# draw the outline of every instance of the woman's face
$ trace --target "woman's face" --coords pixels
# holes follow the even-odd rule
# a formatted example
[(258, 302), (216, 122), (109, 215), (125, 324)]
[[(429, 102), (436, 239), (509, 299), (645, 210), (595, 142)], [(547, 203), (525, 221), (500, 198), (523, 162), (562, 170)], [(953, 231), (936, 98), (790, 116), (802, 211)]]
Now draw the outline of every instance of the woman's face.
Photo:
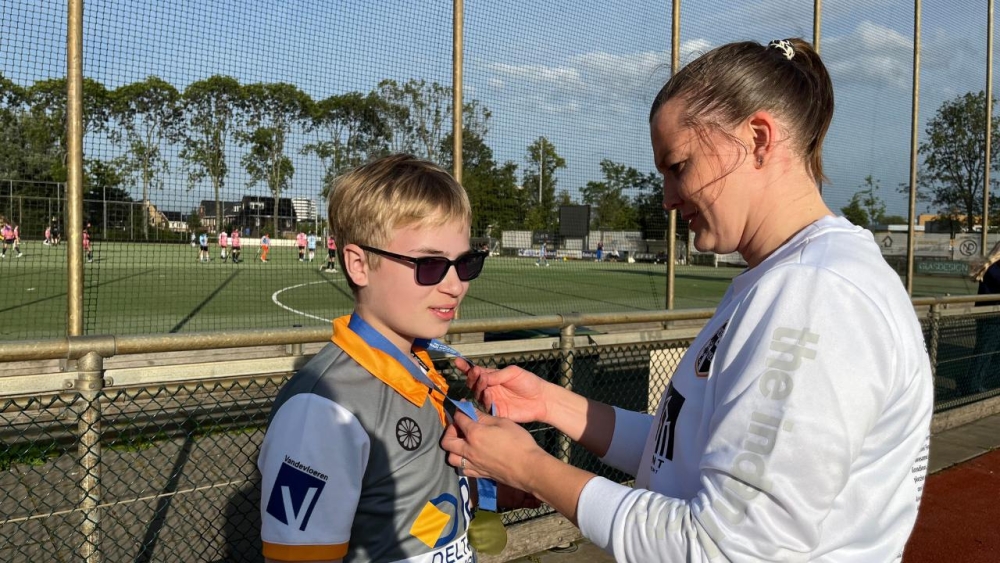
[(658, 110), (650, 124), (652, 145), (656, 167), (663, 176), (663, 206), (666, 211), (675, 210), (688, 222), (690, 230), (695, 234), (695, 247), (700, 251), (710, 251), (723, 254), (739, 250), (746, 228), (754, 191), (750, 189), (748, 172), (753, 170), (753, 157), (737, 139), (742, 139), (738, 131), (728, 135), (711, 127), (698, 129), (683, 121), (686, 103), (682, 100), (670, 100)]

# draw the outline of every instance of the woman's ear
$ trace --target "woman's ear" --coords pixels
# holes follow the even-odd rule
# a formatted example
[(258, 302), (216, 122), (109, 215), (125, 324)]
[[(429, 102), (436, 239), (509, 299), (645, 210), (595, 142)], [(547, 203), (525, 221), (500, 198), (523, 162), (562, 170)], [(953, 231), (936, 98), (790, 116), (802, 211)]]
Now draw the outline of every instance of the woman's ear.
[(363, 287), (367, 286), (369, 282), (368, 278), (369, 268), (364, 251), (357, 244), (348, 244), (341, 249), (346, 273), (357, 287)]
[(767, 111), (761, 110), (750, 116), (747, 123), (752, 137), (751, 141), (752, 153), (755, 168), (761, 169), (771, 155), (777, 135), (777, 125), (772, 114)]

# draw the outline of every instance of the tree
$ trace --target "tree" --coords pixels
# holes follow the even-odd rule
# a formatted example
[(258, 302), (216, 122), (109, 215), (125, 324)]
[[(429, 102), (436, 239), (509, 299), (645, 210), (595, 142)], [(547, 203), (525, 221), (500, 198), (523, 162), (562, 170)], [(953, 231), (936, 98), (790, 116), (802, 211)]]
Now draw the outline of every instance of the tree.
[(555, 193), (557, 182), (555, 171), (566, 167), (566, 161), (557, 153), (553, 144), (546, 137), (541, 136), (530, 145), (527, 150), (528, 165), (522, 178), (524, 192), (536, 195), (528, 198), (532, 203), (527, 218), (526, 227), (533, 230), (555, 231), (558, 219), (555, 207)]
[(387, 123), (381, 115), (385, 104), (374, 92), (366, 95), (356, 92), (340, 95), (334, 95), (315, 103), (311, 117), (311, 129), (320, 132), (320, 140), (306, 145), (300, 150), (304, 154), (314, 153), (322, 162), (325, 170), (321, 195), (327, 199), (333, 180), (348, 169), (358, 166), (371, 159), (387, 153), (391, 134)]
[(637, 210), (626, 194), (626, 190), (638, 190), (646, 188), (647, 177), (631, 167), (605, 159), (599, 163), (605, 180), (599, 182), (591, 181), (581, 190), (583, 202), (591, 205), (593, 210), (592, 219), (592, 228), (619, 230), (639, 228)]
[(886, 206), (884, 202), (876, 193), (880, 188), (880, 184), (878, 179), (874, 179), (870, 174), (865, 179), (862, 190), (854, 194), (860, 198), (859, 202), (864, 208), (871, 223), (879, 224), (883, 224), (885, 217)]
[[(526, 194), (517, 187), (517, 165), (510, 161), (500, 164), (495, 162), (492, 150), (478, 134), (470, 131), (463, 131), (463, 184), (468, 194), (473, 212), (472, 232), (473, 236), (487, 236), (498, 238), (503, 230), (516, 228), (521, 225), (527, 207)], [(450, 170), (453, 166), (451, 151), (444, 151), (444, 145), (451, 146), (453, 136), (449, 135), (443, 141), (442, 153), (444, 159), (443, 166)]]
[[(38, 124), (42, 124), (52, 131), (48, 134), (55, 139), (54, 151), (57, 155), (58, 161), (51, 175), (54, 181), (66, 181), (66, 176), (68, 143), (67, 138), (67, 106), (68, 92), (65, 78), (39, 80), (26, 90), (26, 100), (30, 107), (30, 111)], [(103, 129), (107, 123), (109, 108), (109, 95), (103, 84), (86, 77), (83, 81), (83, 113), (82, 118), (84, 135)]]
[[(445, 156), (454, 150), (443, 140), (453, 135), (449, 132), (453, 110), (453, 88), (434, 82), (428, 83), (424, 80), (412, 79), (401, 85), (394, 80), (387, 79), (380, 82), (373, 94), (379, 101), (379, 108), (387, 133), (388, 148), (390, 152), (412, 153), (440, 164), (452, 159)], [(487, 124), (492, 113), (478, 101), (474, 100), (463, 104), (463, 129), (466, 133), (484, 139), (488, 131)]]
[(250, 176), (249, 187), (259, 184), (265, 184), (274, 198), (273, 223), (277, 228), (280, 194), (287, 188), (294, 173), (294, 167), (290, 159), (285, 153), (287, 136), (293, 128), (303, 125), (310, 116), (313, 102), (309, 96), (293, 85), (282, 83), (261, 84), (250, 84), (245, 89), (251, 131), (237, 134), (238, 141), (251, 149), (242, 158), (241, 162)]
[(188, 170), (189, 188), (208, 178), (212, 184), (216, 205), (215, 229), (217, 233), (223, 226), (222, 219), (223, 213), (220, 193), (224, 185), (228, 170), (226, 159), (226, 147), (232, 131), (242, 123), (244, 101), (243, 90), (238, 81), (230, 76), (216, 75), (191, 84), (185, 89), (182, 100), (186, 125), (180, 157), (187, 162)]
[(201, 218), (199, 214), (199, 210), (195, 208), (188, 214), (187, 219), (187, 225), (189, 233), (196, 233), (200, 231), (202, 227)]
[(840, 209), (844, 217), (855, 225), (867, 228), (870, 222), (868, 213), (862, 204), (860, 193), (855, 193), (847, 206), (845, 206)]
[[(919, 153), (924, 156), (920, 179), (929, 186), (932, 201), (943, 215), (955, 218), (959, 215), (970, 231), (982, 213), (983, 187), (987, 165), (985, 161), (986, 101), (985, 93), (981, 91), (977, 94), (968, 93), (943, 103), (929, 122), (925, 131), (927, 139), (919, 146)], [(995, 146), (1000, 135), (1000, 117), (993, 117), (991, 146)], [(991, 153), (990, 169), (997, 169), (998, 155), (994, 149)], [(997, 197), (990, 193), (990, 204), (993, 208)], [(991, 180), (990, 192), (997, 183)]]
[(142, 222), (144, 239), (149, 239), (149, 194), (152, 188), (162, 189), (162, 175), (169, 171), (169, 162), (161, 150), (164, 143), (170, 144), (176, 141), (183, 115), (178, 91), (170, 84), (156, 76), (151, 76), (143, 81), (121, 86), (111, 94), (111, 114), (118, 127), (110, 136), (113, 143), (125, 145), (124, 168), (131, 180), (132, 185), (142, 185)]
[(7, 79), (0, 73), (0, 177), (13, 180), (58, 181), (60, 170), (64, 179), (63, 153), (60, 152), (59, 131), (45, 115), (39, 115), (31, 111), (29, 101), (28, 90)]
[(127, 181), (122, 172), (122, 159), (107, 161), (96, 159), (85, 160), (84, 172), (84, 220), (100, 226), (100, 231), (106, 239), (109, 230), (114, 223), (120, 226), (122, 222), (112, 210), (109, 219), (108, 202), (131, 205), (134, 200), (128, 190), (123, 188)]

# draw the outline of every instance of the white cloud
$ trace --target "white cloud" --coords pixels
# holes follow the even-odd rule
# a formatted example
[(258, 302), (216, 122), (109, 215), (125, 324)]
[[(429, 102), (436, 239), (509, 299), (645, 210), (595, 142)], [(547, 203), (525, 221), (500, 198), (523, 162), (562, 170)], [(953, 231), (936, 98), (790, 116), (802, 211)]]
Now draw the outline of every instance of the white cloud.
[(909, 89), (912, 81), (913, 42), (911, 37), (907, 37), (892, 29), (867, 21), (861, 21), (849, 35), (825, 38), (822, 45), (824, 61), (837, 88), (847, 85), (870, 84), (889, 85), (896, 88)]

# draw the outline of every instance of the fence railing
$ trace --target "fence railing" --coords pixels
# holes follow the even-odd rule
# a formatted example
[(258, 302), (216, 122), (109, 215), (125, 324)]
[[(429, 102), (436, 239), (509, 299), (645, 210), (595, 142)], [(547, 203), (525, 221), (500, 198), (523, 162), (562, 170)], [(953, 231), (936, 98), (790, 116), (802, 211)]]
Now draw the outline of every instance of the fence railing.
[[(283, 382), (329, 338), (329, 329), (289, 329), (269, 331), (133, 336), (95, 336), (0, 344), (0, 381), (5, 397), (0, 403), (0, 515), (0, 560), (31, 561), (40, 557), (63, 561), (259, 560), (259, 480), (255, 461), (272, 400)], [(654, 409), (682, 355), (713, 310), (699, 310), (555, 316), (456, 322), (451, 341), (463, 354), (486, 366), (518, 365), (600, 401), (642, 412)], [(1000, 365), (1000, 346), (982, 349), (990, 338), (1000, 339), (1000, 307), (970, 308), (976, 298), (967, 296), (914, 300), (935, 369), (936, 410), (948, 409), (998, 394), (1000, 374), (990, 372), (978, 382), (968, 380), (980, 363)], [(629, 478), (608, 468), (549, 426), (527, 425), (538, 442), (555, 456), (621, 482)], [(453, 395), (468, 398), (459, 375), (442, 358), (438, 366), (451, 382)], [(481, 341), (480, 335), (536, 330), (535, 339)], [(506, 524), (534, 521), (546, 510), (506, 512)]]

